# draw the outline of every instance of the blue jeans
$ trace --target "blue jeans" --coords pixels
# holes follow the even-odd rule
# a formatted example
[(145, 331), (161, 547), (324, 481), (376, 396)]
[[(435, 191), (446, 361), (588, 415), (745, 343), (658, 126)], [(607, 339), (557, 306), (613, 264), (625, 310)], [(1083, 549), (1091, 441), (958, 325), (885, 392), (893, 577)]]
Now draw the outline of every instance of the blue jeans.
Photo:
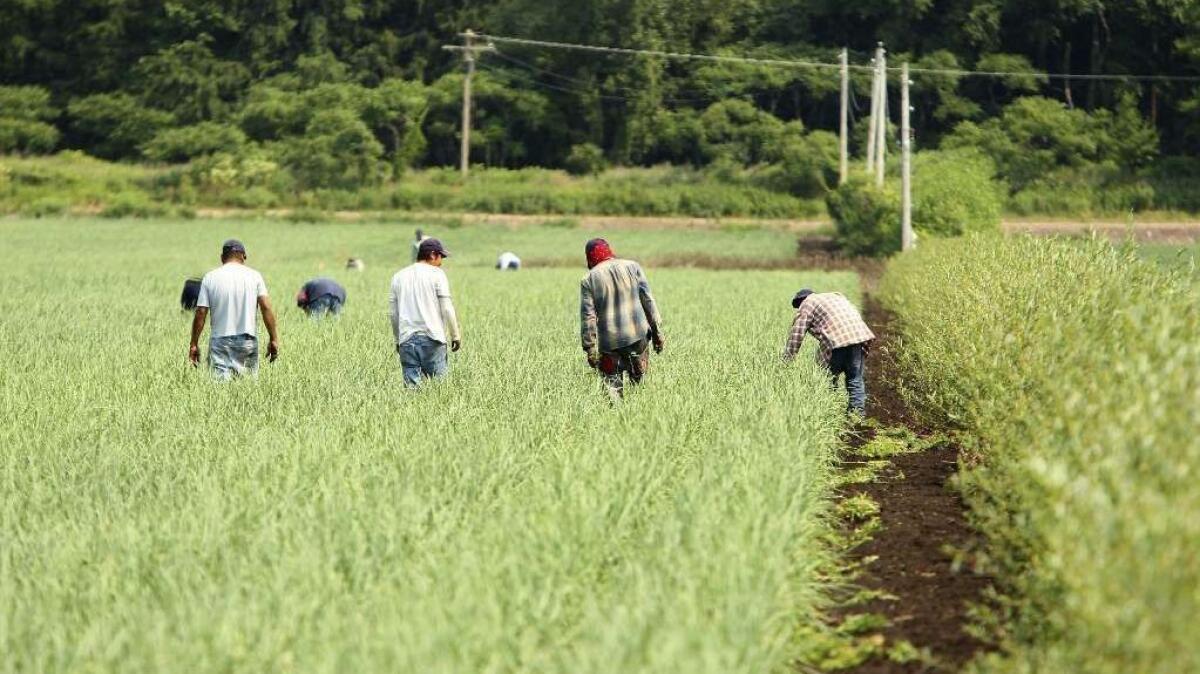
[(397, 347), (406, 386), (413, 388), (419, 387), (423, 378), (439, 378), (445, 376), (449, 370), (448, 365), (447, 348), (445, 344), (434, 340), (425, 335), (419, 334), (411, 337)]
[(865, 356), (862, 343), (841, 348), (835, 349), (831, 352), (829, 367), (832, 377), (832, 384), (836, 388), (839, 376), (844, 375), (846, 389), (849, 397), (848, 412), (864, 415), (867, 397), (865, 383)]
[(334, 316), (340, 315), (343, 306), (341, 300), (332, 295), (323, 295), (310, 302), (305, 308), (306, 313), (313, 319), (319, 319), (328, 314)]
[(247, 334), (209, 338), (208, 362), (213, 376), (220, 381), (227, 381), (233, 378), (245, 375), (255, 375), (258, 369), (259, 357), (258, 343), (255, 336)]

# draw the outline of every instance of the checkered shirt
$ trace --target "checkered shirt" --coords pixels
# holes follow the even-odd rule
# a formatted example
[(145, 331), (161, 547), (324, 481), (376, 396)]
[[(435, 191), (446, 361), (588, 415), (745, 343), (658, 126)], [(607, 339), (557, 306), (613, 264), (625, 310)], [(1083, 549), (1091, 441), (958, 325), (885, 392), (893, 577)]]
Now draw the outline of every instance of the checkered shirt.
[(796, 314), (783, 355), (784, 361), (791, 361), (797, 354), (806, 333), (811, 333), (820, 343), (820, 359), (827, 364), (834, 349), (871, 342), (876, 337), (865, 323), (857, 309), (840, 293), (811, 294), (802, 304)]
[(609, 259), (595, 266), (581, 281), (581, 340), (583, 351), (590, 353), (611, 353), (645, 339), (651, 331), (658, 332), (661, 321), (658, 309), (643, 271), (637, 262), (620, 259)]

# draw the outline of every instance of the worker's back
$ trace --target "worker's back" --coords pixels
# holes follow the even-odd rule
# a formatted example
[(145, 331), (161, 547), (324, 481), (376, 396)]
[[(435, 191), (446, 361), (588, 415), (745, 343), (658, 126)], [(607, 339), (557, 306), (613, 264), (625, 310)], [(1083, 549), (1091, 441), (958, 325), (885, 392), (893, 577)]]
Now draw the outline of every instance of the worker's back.
[(419, 262), (404, 268), (394, 275), (391, 286), (391, 310), (397, 318), (397, 328), (396, 343), (401, 344), (414, 334), (423, 334), (439, 342), (446, 343), (445, 327), (438, 298), (450, 296), (448, 279), (441, 269), (432, 265)]

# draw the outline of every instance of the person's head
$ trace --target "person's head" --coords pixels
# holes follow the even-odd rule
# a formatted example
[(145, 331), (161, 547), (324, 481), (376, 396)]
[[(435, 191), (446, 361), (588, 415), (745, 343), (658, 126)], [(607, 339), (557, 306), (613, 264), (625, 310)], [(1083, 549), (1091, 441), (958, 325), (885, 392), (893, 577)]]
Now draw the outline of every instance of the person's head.
[(802, 289), (792, 298), (792, 305), (794, 309), (799, 309), (806, 299), (815, 292), (810, 289)]
[(440, 267), (444, 258), (451, 256), (439, 240), (434, 238), (429, 238), (421, 242), (418, 249), (417, 260), (421, 262)]
[(585, 254), (588, 268), (591, 269), (603, 262), (614, 257), (614, 254), (608, 242), (602, 238), (595, 238), (587, 242), (585, 246)]
[(244, 263), (247, 258), (246, 250), (242, 242), (236, 239), (227, 239), (222, 246), (221, 259), (222, 263), (235, 262)]

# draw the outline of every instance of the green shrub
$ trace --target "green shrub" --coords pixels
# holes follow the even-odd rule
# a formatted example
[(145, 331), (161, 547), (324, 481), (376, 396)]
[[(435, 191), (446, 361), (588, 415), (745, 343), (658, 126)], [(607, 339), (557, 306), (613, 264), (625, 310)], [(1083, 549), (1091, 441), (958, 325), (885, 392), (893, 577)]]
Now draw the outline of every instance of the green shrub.
[(835, 239), (841, 249), (850, 254), (877, 257), (890, 255), (900, 250), (900, 232), (901, 216), (899, 195), (890, 187), (878, 188), (862, 178), (852, 178), (837, 189), (830, 192), (826, 199), (827, 209), (836, 226)]
[(140, 148), (152, 139), (163, 129), (171, 125), (174, 119), (171, 114), (148, 106), (128, 94), (115, 93), (94, 95), (73, 101), (67, 108), (73, 127), (80, 138), (97, 156), (108, 159), (131, 158), (141, 156)]
[(62, 197), (52, 196), (46, 196), (33, 201), (27, 206), (22, 209), (22, 214), (39, 218), (61, 215), (69, 211), (71, 206), (70, 202)]
[(236, 153), (244, 146), (247, 140), (246, 135), (237, 127), (211, 122), (203, 122), (192, 126), (162, 130), (142, 147), (143, 154), (150, 159), (169, 162), (185, 162), (198, 157), (220, 153)]
[(815, 131), (800, 138), (789, 139), (779, 151), (779, 160), (768, 184), (775, 190), (810, 199), (823, 197), (838, 180), (839, 142), (837, 135), (824, 131)]
[(342, 109), (319, 111), (309, 123), (304, 137), (280, 141), (275, 149), (283, 164), (289, 168), (302, 188), (328, 188), (353, 189), (378, 185), (386, 178), (390, 169), (383, 159), (384, 149), (363, 121), (352, 112)]
[(592, 143), (583, 143), (572, 146), (571, 150), (565, 161), (564, 166), (568, 173), (578, 176), (599, 174), (608, 166), (601, 148)]
[(999, 231), (1006, 188), (993, 178), (996, 170), (992, 161), (979, 152), (967, 150), (954, 151), (928, 151), (917, 154), (914, 163), (913, 202), (913, 226), (918, 232), (935, 236), (959, 236), (971, 232)]
[(127, 192), (117, 194), (106, 203), (100, 213), (101, 217), (117, 219), (133, 217), (137, 218), (160, 217), (170, 213), (170, 209), (165, 205), (154, 201), (147, 194), (140, 192)]
[(1083, 242), (1022, 237), (974, 236), (955, 240), (932, 240), (892, 262), (882, 282), (882, 300), (898, 314), (904, 348), (895, 351), (903, 375), (903, 393), (924, 423), (964, 430), (972, 450), (960, 482), (977, 529), (990, 537), (990, 550), (981, 558), (1009, 598), (999, 605), (1001, 652), (973, 668), (978, 672), (1088, 672), (1092, 674), (1200, 671), (1200, 650), (1189, 647), (1200, 614), (1200, 567), (1193, 562), (1200, 542), (1200, 494), (1194, 479), (1200, 468), (1200, 445), (1195, 439), (1200, 373), (1200, 309), (1193, 286), (1129, 250), (1117, 250), (1104, 241)]
[(54, 150), (60, 139), (60, 132), (49, 123), (58, 115), (58, 111), (51, 105), (49, 92), (44, 88), (33, 86), (0, 86), (0, 154), (49, 154)]

